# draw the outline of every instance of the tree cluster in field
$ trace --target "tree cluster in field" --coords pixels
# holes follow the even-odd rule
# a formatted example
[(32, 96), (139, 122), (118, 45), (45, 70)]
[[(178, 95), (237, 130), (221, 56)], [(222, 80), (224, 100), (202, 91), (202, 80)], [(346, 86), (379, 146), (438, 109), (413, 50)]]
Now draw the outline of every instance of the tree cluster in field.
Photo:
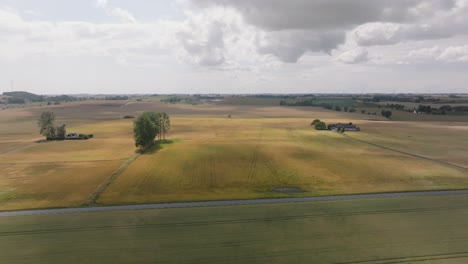
[(161, 99), (160, 101), (165, 103), (176, 104), (177, 102), (181, 102), (182, 100), (182, 98), (176, 97), (172, 97), (165, 99)]
[(389, 108), (397, 110), (404, 110), (405, 106), (406, 105), (398, 104), (392, 104), (394, 103), (390, 104), (388, 103), (387, 102), (386, 107)]
[(280, 100), (280, 105), (285, 106), (318, 106), (320, 105), (315, 102), (315, 98), (310, 98), (312, 99), (306, 99), (297, 101), (292, 103), (290, 101), (289, 103), (285, 100)]
[(55, 125), (55, 113), (48, 111), (42, 113), (38, 120), (38, 125), (40, 129), (40, 134), (46, 137), (47, 140), (61, 140), (68, 139), (72, 140), (81, 139), (85, 139), (94, 138), (93, 134), (77, 134), (72, 137), (67, 138), (66, 128), (65, 124), (58, 126)]
[(48, 102), (48, 105), (54, 104), (58, 104), (60, 102), (69, 102), (85, 100), (86, 98), (77, 97), (65, 95), (53, 96), (49, 96), (37, 95), (32, 93), (20, 91), (16, 91), (14, 92), (4, 92), (3, 95), (8, 96), (3, 103), (10, 104), (16, 104), (35, 103)]
[(369, 101), (376, 102), (386, 101), (393, 102), (413, 102), (416, 100), (414, 96), (398, 95), (376, 95), (369, 99), (365, 99), (362, 101), (367, 102), (371, 102)]
[(388, 110), (382, 110), (381, 113), (381, 115), (387, 118), (390, 118), (392, 115), (392, 111)]
[(328, 130), (328, 129), (325, 122), (320, 121), (319, 119), (316, 119), (312, 121), (311, 126), (312, 126), (317, 130)]
[(166, 140), (166, 135), (170, 128), (170, 118), (168, 114), (165, 113), (145, 112), (134, 121), (134, 132), (135, 146), (144, 149), (151, 147), (154, 143), (157, 136), (159, 140)]
[(106, 100), (127, 100), (130, 98), (127, 96), (107, 96), (103, 99)]
[(55, 126), (55, 114), (52, 112), (43, 112), (39, 118), (38, 121), (38, 125), (40, 128), (40, 134), (44, 136), (49, 140), (56, 139), (64, 139), (66, 134), (66, 125), (64, 124), (60, 126)]
[(346, 106), (342, 107), (338, 105), (335, 106), (330, 104), (322, 103), (324, 104), (321, 104), (322, 107), (329, 110), (341, 111), (353, 113), (357, 111), (356, 110), (354, 107), (350, 107)]
[(438, 115), (444, 115), (450, 112), (456, 113), (457, 112), (461, 113), (468, 112), (468, 106), (457, 106), (453, 107), (449, 105), (444, 105), (438, 108), (434, 107), (432, 107), (429, 105), (419, 105), (417, 109), (413, 110), (419, 113), (431, 114)]

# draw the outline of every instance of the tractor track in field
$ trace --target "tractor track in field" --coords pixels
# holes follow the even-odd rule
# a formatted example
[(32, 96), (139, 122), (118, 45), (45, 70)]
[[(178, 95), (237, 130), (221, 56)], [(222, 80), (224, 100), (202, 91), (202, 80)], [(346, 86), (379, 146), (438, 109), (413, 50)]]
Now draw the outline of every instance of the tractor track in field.
[(217, 182), (216, 179), (217, 175), (216, 166), (216, 159), (215, 154), (211, 154), (209, 159), (210, 175), (210, 185), (211, 187), (215, 187)]
[(29, 148), (30, 148), (37, 145), (37, 143), (33, 143), (35, 144), (30, 144), (18, 147), (1, 152), (0, 151), (0, 155), (6, 155), (18, 152), (18, 151), (23, 150)]
[(81, 207), (73, 208), (45, 209), (13, 211), (6, 211), (0, 212), (0, 217), (16, 216), (37, 215), (62, 214), (73, 213), (95, 212), (118, 211), (135, 210), (156, 209), (179, 208), (202, 207), (232, 206), (239, 205), (279, 204), (284, 203), (310, 202), (329, 201), (354, 200), (367, 199), (380, 199), (385, 198), (408, 197), (434, 196), (449, 195), (468, 195), (468, 189), (461, 190), (422, 191), (406, 192), (377, 193), (369, 194), (357, 194), (345, 195), (323, 196), (305, 197), (283, 198), (256, 199), (242, 200), (223, 200), (215, 201), (193, 202), (181, 202), (167, 203), (145, 204), (122, 205), (110, 206)]
[(141, 155), (140, 153), (136, 153), (126, 161), (103, 182), (88, 198), (85, 202), (84, 205), (94, 205), (99, 197), (99, 196), (116, 178), (134, 161)]
[(367, 144), (372, 146), (391, 151), (410, 156), (418, 158), (424, 160), (433, 162), (443, 166), (458, 170), (463, 172), (468, 173), (468, 168), (463, 167), (449, 163), (444, 161), (438, 160), (423, 156), (403, 151), (396, 149), (391, 148), (381, 145), (363, 140), (355, 138), (345, 134), (341, 134), (345, 137), (355, 141)]
[(468, 252), (455, 252), (453, 253), (433, 254), (427, 255), (423, 255), (403, 257), (387, 258), (371, 260), (367, 260), (347, 262), (340, 262), (335, 264), (390, 264), (405, 263), (424, 262), (434, 260), (442, 260), (453, 259), (468, 258)]
[(253, 156), (249, 172), (248, 177), (248, 179), (249, 181), (253, 179), (254, 178), (257, 166), (260, 149), (260, 143), (262, 142), (263, 136), (263, 124), (260, 129), (257, 142), (254, 149)]

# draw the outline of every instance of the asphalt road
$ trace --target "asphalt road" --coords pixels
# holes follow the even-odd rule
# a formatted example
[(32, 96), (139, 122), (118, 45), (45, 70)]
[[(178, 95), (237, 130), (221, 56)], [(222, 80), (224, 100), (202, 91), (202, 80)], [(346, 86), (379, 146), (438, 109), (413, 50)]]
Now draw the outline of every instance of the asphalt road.
[(326, 201), (345, 200), (370, 199), (401, 197), (432, 196), (449, 195), (459, 195), (468, 194), (468, 189), (466, 190), (427, 191), (411, 192), (380, 193), (370, 194), (340, 195), (334, 196), (303, 197), (301, 198), (285, 198), (263, 199), (237, 200), (223, 200), (217, 201), (195, 202), (160, 203), (154, 204), (143, 204), (129, 205), (113, 206), (91, 207), (70, 208), (52, 209), (25, 210), (19, 211), (8, 211), (0, 212), (0, 217), (36, 215), (61, 214), (73, 213), (94, 212), (133, 210), (155, 209), (174, 208), (201, 207), (220, 206), (245, 205), (266, 204), (291, 203), (300, 202)]

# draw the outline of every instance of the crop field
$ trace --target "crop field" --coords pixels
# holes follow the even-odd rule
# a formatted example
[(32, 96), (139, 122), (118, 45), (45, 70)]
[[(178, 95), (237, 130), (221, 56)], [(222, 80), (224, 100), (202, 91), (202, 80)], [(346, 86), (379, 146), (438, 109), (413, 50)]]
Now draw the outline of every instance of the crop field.
[[(468, 173), (439, 163), (414, 157), (354, 140), (355, 138), (465, 167), (468, 156), (466, 141), (467, 122), (408, 122), (386, 121), (382, 116), (372, 116), (372, 122), (367, 115), (331, 111), (316, 107), (283, 107), (275, 105), (224, 105), (206, 104), (194, 106), (186, 104), (166, 104), (153, 100), (141, 101), (91, 101), (49, 106), (35, 106), (0, 110), (0, 210), (52, 207), (81, 206), (96, 189), (136, 152), (132, 136), (132, 119), (122, 119), (126, 115), (137, 116), (145, 111), (167, 112), (171, 117), (172, 128), (169, 137), (171, 143), (140, 156), (99, 195), (97, 202), (104, 205), (114, 204), (201, 200), (280, 197), (395, 191), (468, 188)], [(57, 124), (67, 123), (67, 131), (94, 134), (95, 138), (85, 141), (40, 142), (36, 121), (41, 111), (54, 111), (57, 117)], [(354, 122), (363, 128), (361, 133), (345, 133), (353, 138), (329, 131), (316, 131), (309, 126), (315, 117), (327, 122)]]
[[(171, 144), (163, 145), (162, 149), (143, 155), (133, 163), (107, 188), (98, 201), (103, 204), (225, 199), (254, 198), (340, 194), (391, 191), (423, 190), (463, 188), (468, 186), (468, 173), (444, 166), (434, 162), (391, 151), (352, 140), (338, 133), (327, 131), (317, 131), (310, 128), (310, 119), (297, 118), (174, 118), (171, 136), (175, 141)], [(468, 150), (462, 148), (457, 155), (445, 157), (447, 161), (460, 161), (468, 155)], [(274, 190), (281, 187), (294, 187), (302, 189), (303, 193), (278, 193)], [(360, 123), (364, 128), (373, 126), (375, 122), (352, 120)], [(458, 140), (446, 141), (453, 147), (457, 147)], [(323, 119), (327, 122), (338, 121), (335, 119)], [(430, 151), (438, 151), (435, 145)], [(359, 133), (347, 132), (352, 136)]]
[(373, 143), (411, 153), (420, 155), (454, 164), (468, 169), (468, 123), (420, 122), (394, 122), (388, 121), (386, 122), (378, 122), (363, 124), (363, 130), (359, 133), (350, 134), (350, 136)]
[[(72, 132), (96, 134), (96, 138), (85, 141), (66, 141), (44, 142), (36, 141), (42, 138), (38, 135), (36, 121), (38, 116), (43, 109), (37, 108), (11, 109), (0, 112), (0, 119), (2, 123), (0, 130), (0, 210), (6, 210), (36, 208), (77, 206), (82, 205), (101, 183), (107, 178), (127, 159), (135, 153), (134, 144), (132, 140), (132, 126), (131, 121), (121, 119), (114, 120), (100, 116), (98, 111), (88, 119), (84, 118), (87, 113), (80, 112), (82, 116), (73, 117), (71, 113), (76, 114), (80, 111), (74, 111), (72, 106), (48, 108), (57, 114), (57, 124), (66, 123), (68, 131)], [(67, 111), (60, 111), (63, 107)]]
[(420, 263), (427, 264), (466, 263), (468, 259), (468, 230), (465, 225), (468, 220), (468, 195), (463, 195), (446, 196), (414, 197), (366, 200), (336, 201), (283, 204), (127, 211), (12, 217), (0, 217), (0, 263), (198, 263), (367, 263), (371, 264), (394, 263)]

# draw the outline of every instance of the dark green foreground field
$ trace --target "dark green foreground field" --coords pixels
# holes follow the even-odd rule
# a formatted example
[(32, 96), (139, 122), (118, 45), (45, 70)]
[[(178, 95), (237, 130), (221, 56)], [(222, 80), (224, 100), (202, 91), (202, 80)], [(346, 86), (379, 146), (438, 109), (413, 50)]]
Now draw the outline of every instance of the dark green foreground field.
[(0, 263), (380, 263), (468, 263), (468, 194), (447, 196), (415, 197), (286, 204), (130, 211), (34, 216), (0, 217)]

